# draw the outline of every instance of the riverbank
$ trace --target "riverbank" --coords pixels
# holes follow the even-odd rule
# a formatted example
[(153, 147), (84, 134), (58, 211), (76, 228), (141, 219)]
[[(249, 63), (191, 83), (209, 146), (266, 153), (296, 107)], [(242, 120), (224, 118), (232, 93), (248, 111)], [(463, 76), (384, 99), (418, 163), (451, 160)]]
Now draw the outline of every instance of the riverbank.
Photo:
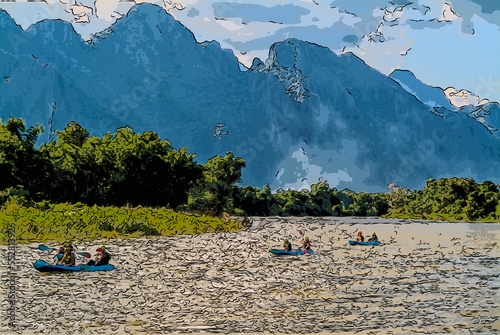
[(17, 244), (55, 240), (60, 242), (69, 240), (80, 241), (88, 241), (104, 239), (131, 238), (145, 236), (170, 236), (175, 235), (229, 232), (241, 230), (246, 228), (246, 222), (244, 218), (240, 218), (225, 216), (221, 218), (181, 213), (165, 208), (128, 208), (88, 206), (81, 204), (47, 204), (24, 207), (11, 202), (0, 209), (0, 244)]
[(498, 215), (492, 215), (476, 220), (468, 220), (466, 216), (462, 215), (447, 214), (441, 213), (433, 213), (427, 214), (423, 213), (418, 215), (405, 213), (390, 213), (382, 216), (383, 218), (392, 219), (401, 219), (412, 220), (427, 221), (450, 222), (481, 222), (496, 223), (500, 223)]
[[(103, 239), (110, 239), (181, 235), (185, 234), (192, 235), (208, 233), (232, 232), (246, 229), (257, 222), (272, 222), (278, 220), (314, 220), (318, 217), (296, 217), (292, 216), (282, 217), (239, 217), (226, 215), (220, 218), (208, 216), (179, 213), (167, 208), (146, 208), (140, 207), (128, 208), (88, 206), (83, 204), (57, 204), (39, 203), (27, 208), (11, 201), (0, 209), (0, 245), (29, 243), (33, 242), (62, 241), (70, 240), (82, 242)], [(399, 215), (379, 217), (372, 216), (358, 217), (328, 217), (328, 220), (341, 221), (348, 224), (364, 223), (375, 223), (383, 220), (394, 224), (412, 222), (465, 222), (456, 218), (439, 216), (431, 220), (418, 219), (405, 215)]]
[[(251, 226), (241, 231), (190, 235), (140, 237), (131, 239), (96, 240), (78, 244), (79, 251), (93, 252), (104, 243), (112, 255), (111, 263), (117, 267), (114, 271), (69, 273), (40, 273), (33, 268), (33, 262), (39, 258), (51, 262), (54, 252), (37, 250), (37, 243), (18, 245), (12, 253), (7, 246), (0, 246), (0, 272), (0, 277), (16, 284), (0, 286), (0, 296), (9, 297), (0, 308), (0, 334), (68, 334), (89, 335), (93, 334), (138, 335), (174, 333), (179, 334), (353, 334), (370, 335), (415, 334), (494, 335), (500, 327), (499, 319), (498, 274), (500, 270), (500, 225), (487, 223), (459, 223), (414, 221), (371, 217), (250, 217)], [(310, 256), (276, 256), (269, 252), (269, 248), (280, 248), (287, 237), (296, 248), (301, 240), (299, 229), (310, 238), (315, 254)], [(381, 246), (350, 246), (348, 242), (360, 231), (367, 235), (375, 231), (384, 242)], [(9, 304), (16, 306), (15, 313), (8, 319)], [(13, 329), (8, 326), (9, 319), (17, 326)]]

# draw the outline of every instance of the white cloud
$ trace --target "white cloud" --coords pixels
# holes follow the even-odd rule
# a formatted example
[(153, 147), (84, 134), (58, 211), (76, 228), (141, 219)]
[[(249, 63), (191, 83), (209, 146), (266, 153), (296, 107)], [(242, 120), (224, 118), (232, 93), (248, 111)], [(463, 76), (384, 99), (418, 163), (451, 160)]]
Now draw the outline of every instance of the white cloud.
[(322, 166), (314, 164), (311, 161), (304, 150), (301, 148), (293, 153), (291, 157), (297, 160), (300, 164), (301, 171), (296, 174), (297, 180), (294, 182), (285, 183), (283, 189), (289, 189), (289, 188), (298, 190), (303, 189), (309, 189), (312, 184), (325, 180), (329, 182), (330, 187), (337, 187), (341, 181), (348, 182), (352, 182), (352, 178), (348, 173), (346, 169), (341, 170), (339, 169), (335, 172), (326, 172)]
[(170, 1), (166, 0), (164, 0), (163, 3), (163, 8), (167, 11), (173, 10), (174, 9), (179, 10), (183, 10), (185, 7), (180, 3)]
[(459, 18), (458, 16), (453, 10), (450, 4), (448, 3), (444, 3), (443, 5), (441, 17), (438, 18), (438, 21), (445, 21), (449, 22), (457, 20)]
[(74, 15), (74, 19), (73, 22), (78, 23), (89, 23), (90, 21), (90, 16), (93, 15), (93, 8), (87, 6), (81, 5), (75, 5), (77, 4), (70, 6), (70, 10), (73, 15)]
[(83, 15), (81, 16), (76, 16), (74, 20), (72, 21), (75, 23), (89, 23), (90, 21), (90, 19), (88, 15)]
[(387, 22), (394, 22), (402, 17), (404, 13), (403, 11), (403, 7), (398, 7), (391, 11), (386, 8), (384, 13), (383, 20)]
[(414, 40), (409, 36), (411, 29), (406, 26), (400, 26), (396, 29), (392, 27), (381, 25), (376, 31), (364, 37), (358, 47), (345, 48), (344, 52), (351, 52), (361, 58), (370, 66), (378, 70), (387, 75), (396, 69), (400, 68), (405, 64), (405, 59), (402, 55), (414, 46)]
[(315, 146), (297, 146), (290, 149), (290, 156), (282, 161), (277, 168), (280, 172), (275, 182), (271, 184), (271, 188), (275, 190), (279, 188), (300, 190), (301, 189), (310, 189), (310, 186), (319, 182), (327, 181), (330, 187), (345, 187), (348, 185), (354, 189), (361, 187), (365, 178), (369, 176), (369, 171), (368, 167), (361, 169), (355, 163), (358, 153), (357, 145), (356, 141), (350, 140), (342, 140), (342, 147), (338, 150), (328, 150), (320, 149)]
[(217, 20), (217, 23), (222, 26), (222, 28), (230, 32), (244, 29), (244, 26), (232, 20)]
[(93, 9), (90, 7), (85, 6), (81, 5), (73, 5), (69, 7), (73, 15), (78, 16), (88, 15), (88, 14), (92, 15), (93, 13)]
[(489, 102), (488, 99), (480, 99), (480, 97), (467, 90), (462, 90), (458, 91), (452, 87), (447, 88), (443, 91), (445, 95), (452, 105), (459, 108), (461, 107), (470, 105), (475, 107), (478, 106), (483, 105)]
[(95, 4), (96, 10), (96, 16), (100, 19), (105, 20), (108, 22), (113, 22), (115, 21), (114, 14), (117, 12), (118, 8), (119, 0), (96, 0)]

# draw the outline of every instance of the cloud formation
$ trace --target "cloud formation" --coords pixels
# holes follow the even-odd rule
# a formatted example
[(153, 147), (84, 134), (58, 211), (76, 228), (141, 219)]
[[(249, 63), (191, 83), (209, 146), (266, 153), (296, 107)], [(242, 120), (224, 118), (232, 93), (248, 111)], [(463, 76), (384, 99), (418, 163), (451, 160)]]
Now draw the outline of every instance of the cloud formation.
[(330, 187), (336, 187), (342, 189), (348, 186), (357, 189), (363, 189), (367, 191), (376, 191), (368, 185), (361, 185), (363, 180), (369, 176), (370, 172), (367, 166), (361, 169), (355, 162), (359, 154), (358, 143), (352, 140), (341, 140), (342, 146), (340, 150), (326, 150), (313, 146), (304, 145), (296, 146), (290, 148), (289, 156), (282, 161), (279, 165), (280, 169), (275, 181), (270, 185), (273, 190), (280, 189), (310, 189), (311, 185), (320, 182), (327, 181)]
[(445, 95), (452, 105), (459, 108), (466, 106), (471, 106), (475, 107), (483, 105), (490, 101), (487, 99), (480, 99), (480, 97), (467, 90), (462, 90), (458, 91), (454, 88), (451, 87), (444, 90)]

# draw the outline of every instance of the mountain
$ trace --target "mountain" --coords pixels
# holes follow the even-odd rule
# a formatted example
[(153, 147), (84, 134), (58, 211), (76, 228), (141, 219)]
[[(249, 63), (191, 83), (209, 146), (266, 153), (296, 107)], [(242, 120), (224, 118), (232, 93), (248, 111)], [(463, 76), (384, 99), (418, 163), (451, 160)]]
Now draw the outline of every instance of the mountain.
[(433, 110), (437, 115), (444, 116), (448, 113), (463, 113), (477, 121), (489, 131), (496, 135), (500, 126), (500, 105), (495, 102), (491, 102), (481, 105), (470, 104), (459, 108), (451, 104), (441, 88), (428, 86), (416, 78), (412, 72), (405, 70), (395, 70), (388, 76), (397, 82), (408, 92), (417, 98), (421, 102)]
[(197, 43), (190, 31), (158, 6), (143, 4), (137, 6), (107, 30), (95, 36), (91, 43), (84, 43), (67, 22), (45, 20), (24, 31), (4, 12), (0, 12), (0, 81), (0, 117), (21, 117), (30, 125), (38, 121), (47, 128), (42, 140), (50, 140), (49, 129), (63, 129), (68, 122), (76, 121), (97, 137), (127, 125), (137, 132), (153, 130), (177, 147), (184, 146), (198, 155), (197, 160), (202, 163), (214, 155), (224, 155), (228, 149), (246, 160), (247, 166), (243, 172), (243, 185), (299, 188), (326, 179), (331, 186), (359, 191), (383, 191), (389, 182), (412, 188), (421, 187), (429, 177), (463, 176), (500, 182), (494, 178), (500, 170), (500, 139), (464, 113), (440, 112), (428, 107), (404, 89), (394, 80), (367, 66), (362, 60), (351, 54), (337, 55), (322, 46), (291, 39), (273, 45), (266, 60), (255, 60), (251, 69), (242, 72), (235, 56), (215, 42)]
[(446, 110), (455, 111), (459, 109), (452, 105), (445, 95), (441, 88), (428, 86), (416, 78), (412, 72), (407, 70), (395, 70), (388, 76), (397, 82), (407, 91), (414, 96), (420, 101), (431, 108), (436, 107), (442, 107), (448, 109)]

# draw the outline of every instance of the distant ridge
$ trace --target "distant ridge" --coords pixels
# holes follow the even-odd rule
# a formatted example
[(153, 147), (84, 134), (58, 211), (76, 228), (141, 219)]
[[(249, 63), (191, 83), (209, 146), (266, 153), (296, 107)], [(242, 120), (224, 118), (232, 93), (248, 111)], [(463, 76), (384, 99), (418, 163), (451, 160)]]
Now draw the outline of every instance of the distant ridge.
[(428, 86), (417, 79), (411, 71), (403, 70), (395, 70), (388, 76), (397, 82), (406, 90), (424, 104), (430, 107), (442, 107), (452, 111), (458, 110), (459, 109), (452, 105), (443, 92), (442, 88)]
[(414, 96), (420, 101), (429, 107), (438, 115), (443, 116), (450, 112), (459, 113), (463, 113), (479, 122), (483, 126), (494, 135), (496, 135), (500, 126), (500, 105), (495, 102), (489, 102), (480, 106), (470, 105), (459, 107), (453, 106), (448, 99), (441, 88), (428, 86), (416, 78), (412, 72), (405, 70), (395, 70), (388, 76), (397, 82), (407, 91)]

